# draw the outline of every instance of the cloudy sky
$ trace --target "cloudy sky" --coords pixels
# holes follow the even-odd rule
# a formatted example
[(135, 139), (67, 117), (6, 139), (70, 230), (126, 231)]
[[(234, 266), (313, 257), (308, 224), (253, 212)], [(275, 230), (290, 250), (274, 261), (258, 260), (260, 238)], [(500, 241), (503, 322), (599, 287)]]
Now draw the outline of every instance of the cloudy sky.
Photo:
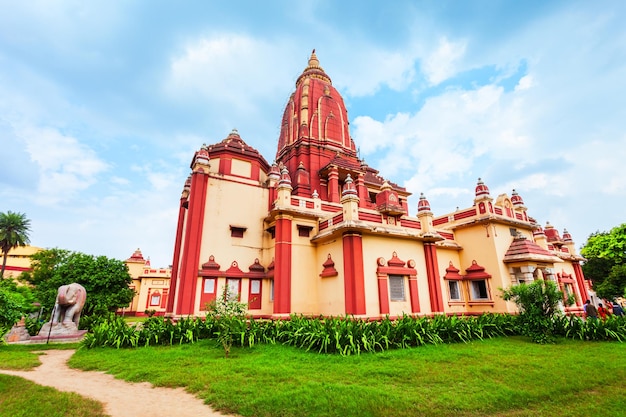
[(626, 1), (549, 1), (301, 1), (26, 1), (0, 0), (0, 211), (24, 212), (32, 222), (31, 244), (43, 247), (57, 247), (126, 260), (138, 246), (156, 267), (171, 264), (179, 198), (193, 152), (203, 144), (220, 142), (234, 128), (270, 162), (274, 159), (282, 111), (313, 48), (348, 107), (352, 136), (368, 164), (414, 193), (409, 206), (414, 216), (420, 191), (428, 197), (435, 216), (472, 205), (477, 178), (482, 177), (494, 196), (516, 189), (539, 224), (551, 223), (561, 232), (567, 228), (580, 248), (590, 234), (625, 222), (626, 193)]

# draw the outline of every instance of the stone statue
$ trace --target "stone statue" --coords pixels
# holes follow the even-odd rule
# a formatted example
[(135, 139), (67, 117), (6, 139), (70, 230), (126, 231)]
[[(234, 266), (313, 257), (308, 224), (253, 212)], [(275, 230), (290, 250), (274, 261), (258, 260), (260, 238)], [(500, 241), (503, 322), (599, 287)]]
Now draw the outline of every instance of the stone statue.
[(48, 341), (65, 342), (73, 342), (80, 341), (87, 331), (85, 330), (78, 330), (81, 312), (84, 306), (86, 299), (86, 291), (84, 287), (76, 282), (68, 285), (64, 285), (58, 288), (56, 300), (51, 321), (44, 323), (37, 336), (31, 337), (31, 343), (47, 343)]
[(52, 324), (62, 323), (63, 324), (75, 323), (76, 327), (78, 328), (81, 312), (86, 300), (86, 291), (84, 287), (77, 283), (73, 283), (59, 287), (54, 308), (54, 314), (52, 320)]

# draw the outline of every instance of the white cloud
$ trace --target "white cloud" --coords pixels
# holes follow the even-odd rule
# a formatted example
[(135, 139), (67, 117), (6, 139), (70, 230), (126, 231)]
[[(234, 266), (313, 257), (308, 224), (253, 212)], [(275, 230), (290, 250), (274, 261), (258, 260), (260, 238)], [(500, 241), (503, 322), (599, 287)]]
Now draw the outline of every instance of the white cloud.
[(421, 67), (424, 74), (431, 85), (436, 85), (456, 75), (459, 71), (459, 62), (463, 57), (465, 53), (467, 45), (467, 41), (463, 40), (457, 41), (449, 41), (446, 37), (442, 37), (439, 41), (436, 49), (429, 54), (424, 60)]
[[(341, 55), (335, 57), (336, 66), (331, 73), (327, 71), (333, 80), (333, 85), (345, 92), (346, 96), (359, 97), (374, 95), (383, 85), (394, 91), (402, 91), (408, 88), (415, 79), (415, 63), (419, 55), (413, 47), (397, 51), (390, 51), (379, 49), (366, 45), (355, 48), (353, 44), (347, 52), (343, 50)], [(323, 60), (320, 64), (325, 68)]]
[(39, 183), (35, 200), (44, 205), (52, 205), (72, 199), (76, 193), (86, 189), (95, 183), (97, 175), (109, 168), (108, 164), (99, 158), (91, 148), (81, 143), (71, 136), (67, 136), (52, 128), (24, 127), (16, 131), (16, 135), (26, 143), (26, 147), (31, 159), (39, 166)]
[[(243, 108), (248, 108), (255, 105), (255, 101), (263, 97), (270, 98), (278, 91), (285, 90), (285, 95), (288, 88), (284, 80), (291, 78), (293, 74), (287, 75), (283, 61), (283, 49), (280, 44), (273, 43), (241, 34), (232, 33), (190, 40), (184, 46), (182, 52), (171, 58), (169, 78), (165, 86), (167, 93), (182, 100), (193, 98), (214, 101)], [(280, 97), (281, 102), (287, 98)]]

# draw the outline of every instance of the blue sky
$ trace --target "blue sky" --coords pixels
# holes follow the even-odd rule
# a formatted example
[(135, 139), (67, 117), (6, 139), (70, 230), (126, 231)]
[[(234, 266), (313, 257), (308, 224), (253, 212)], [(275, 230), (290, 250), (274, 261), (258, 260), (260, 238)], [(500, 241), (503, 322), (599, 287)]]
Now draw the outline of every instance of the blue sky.
[(580, 248), (590, 233), (623, 224), (626, 199), (626, 3), (619, 1), (526, 1), (391, 1), (183, 1), (36, 1), (0, 1), (0, 211), (23, 211), (32, 221), (31, 244), (43, 247), (58, 247), (125, 260), (138, 246), (156, 267), (171, 264), (179, 198), (193, 152), (203, 144), (220, 142), (234, 128), (270, 162), (274, 159), (283, 108), (313, 49), (347, 104), (352, 134), (363, 158), (383, 176), (411, 190), (410, 215), (415, 215), (420, 191), (426, 195), (436, 216), (472, 205), (477, 178), (482, 177), (494, 198), (515, 188), (540, 224), (552, 223), (561, 233), (566, 227)]

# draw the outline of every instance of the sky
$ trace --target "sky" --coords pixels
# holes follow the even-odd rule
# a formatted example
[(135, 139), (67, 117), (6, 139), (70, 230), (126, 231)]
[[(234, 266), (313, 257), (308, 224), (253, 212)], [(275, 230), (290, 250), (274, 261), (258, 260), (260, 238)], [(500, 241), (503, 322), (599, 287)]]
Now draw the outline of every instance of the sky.
[(244, 141), (260, 151), (268, 163), (274, 160), (283, 110), (314, 47), (321, 64), (344, 99), (350, 120), (351, 134), (363, 159), (384, 177), (414, 193), (409, 200), (410, 215), (415, 216), (420, 192), (428, 198), (435, 216), (472, 206), (477, 178), (482, 178), (494, 198), (515, 188), (538, 223), (570, 231), (579, 249), (592, 232), (607, 231), (625, 221), (626, 179), (626, 1), (549, 1), (329, 1), (164, 1), (0, 0), (0, 212), (23, 212), (31, 221), (30, 244), (46, 248), (55, 247), (125, 260), (139, 247), (154, 267), (171, 265), (180, 194), (195, 150), (220, 141), (236, 128)]

